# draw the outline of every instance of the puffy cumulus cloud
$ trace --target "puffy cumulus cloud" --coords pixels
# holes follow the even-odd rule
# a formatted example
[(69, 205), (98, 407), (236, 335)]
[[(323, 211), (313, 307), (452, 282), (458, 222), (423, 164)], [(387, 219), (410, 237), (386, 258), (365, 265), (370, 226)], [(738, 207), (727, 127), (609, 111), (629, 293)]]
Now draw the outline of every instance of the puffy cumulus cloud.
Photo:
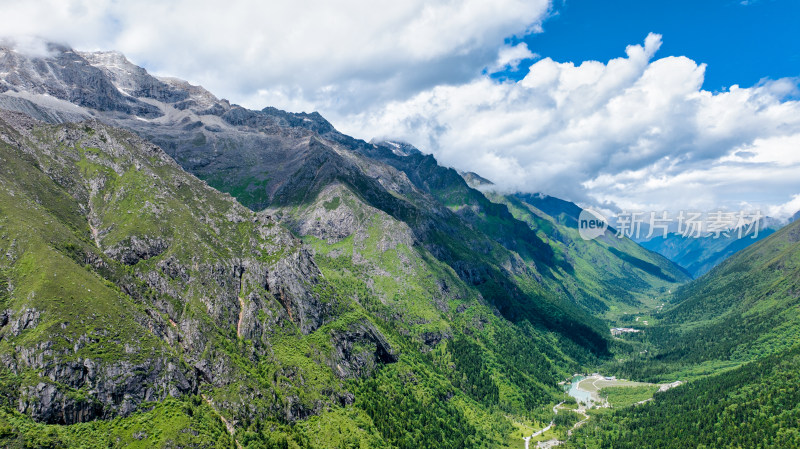
[(790, 200), (800, 189), (800, 103), (791, 99), (796, 96), (797, 80), (768, 81), (746, 89), (734, 85), (727, 91), (715, 93), (702, 90), (705, 66), (682, 56), (653, 59), (661, 44), (661, 35), (649, 34), (642, 45), (628, 46), (625, 56), (605, 62), (588, 61), (578, 64), (542, 59), (530, 65), (527, 75), (518, 82), (496, 81), (484, 76), (466, 83), (437, 86), (404, 101), (397, 101), (357, 114), (338, 117), (334, 123), (347, 132), (363, 137), (376, 136), (404, 139), (437, 156), (445, 164), (480, 173), (506, 190), (543, 192), (607, 210), (657, 210), (761, 208), (785, 217), (796, 204)]
[(526, 59), (533, 59), (538, 58), (537, 54), (531, 52), (526, 43), (521, 43), (512, 46), (510, 45), (503, 46), (498, 53), (497, 59), (493, 65), (487, 68), (486, 73), (496, 73), (508, 69), (513, 71), (517, 71), (521, 62)]
[(50, 0), (31, 2), (0, 0), (0, 35), (35, 36), (66, 43), (83, 50), (120, 50), (136, 63), (156, 73), (180, 77), (202, 85), (217, 94), (252, 107), (271, 105), (292, 110), (351, 111), (382, 101), (401, 98), (442, 83), (463, 83), (497, 60), (499, 47), (510, 35), (540, 31), (540, 25), (550, 8), (549, 0), (347, 0), (334, 2), (322, 0), (251, 2), (239, 1), (185, 0), (165, 1), (151, 0), (126, 1), (106, 0)]

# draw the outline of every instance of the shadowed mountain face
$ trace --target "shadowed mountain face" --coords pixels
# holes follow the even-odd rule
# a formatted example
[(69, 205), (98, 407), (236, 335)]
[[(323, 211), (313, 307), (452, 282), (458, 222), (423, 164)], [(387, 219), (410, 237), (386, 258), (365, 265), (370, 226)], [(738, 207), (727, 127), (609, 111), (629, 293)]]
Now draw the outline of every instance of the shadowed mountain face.
[[(3, 115), (3, 158), (2, 249), (14, 257), (0, 266), (4, 312), (0, 356), (10, 376), (0, 386), (13, 393), (14, 407), (39, 421), (69, 423), (134, 413), (142, 401), (199, 394), (195, 417), (219, 414), (235, 429), (259, 435), (264, 425), (301, 447), (314, 447), (311, 416), (333, 421), (369, 446), (430, 447), (434, 440), (443, 447), (494, 446), (512, 430), (508, 416), (529, 416), (559, 395), (558, 379), (584, 363), (608, 355), (607, 325), (597, 317), (613, 318), (627, 307), (639, 307), (687, 279), (676, 266), (626, 240), (582, 241), (566, 218), (581, 212), (577, 205), (551, 200), (564, 214), (528, 197), (485, 194), (469, 186), (461, 175), (407, 144), (363, 141), (341, 134), (317, 113), (289, 113), (272, 108), (247, 110), (180, 80), (153, 77), (115, 52), (82, 53), (54, 45), (48, 58), (33, 58), (0, 48), (0, 108), (24, 113)], [(60, 282), (40, 281), (31, 266), (54, 262), (48, 272), (102, 294), (102, 303), (91, 294), (59, 291)], [(89, 341), (70, 372), (59, 371), (67, 354), (53, 341), (61, 328), (66, 342)], [(145, 378), (115, 377), (123, 360), (132, 371), (151, 373)], [(350, 433), (317, 444), (341, 448)], [(127, 310), (118, 327), (96, 323), (112, 323), (116, 308)], [(157, 351), (156, 367), (135, 365)], [(436, 425), (439, 433), (420, 435), (418, 429)], [(35, 222), (41, 229), (27, 235), (23, 230)], [(131, 390), (130, 383), (158, 386)], [(116, 352), (106, 354), (109, 340)], [(24, 358), (8, 358), (23, 350)]]
[(578, 218), (582, 209), (573, 203), (543, 195), (518, 194), (502, 196), (489, 194), (490, 199), (506, 205), (514, 216), (522, 220), (544, 237), (554, 254), (555, 266), (562, 267), (557, 274), (563, 287), (572, 293), (584, 307), (613, 320), (624, 319), (626, 315), (644, 309), (658, 307), (676, 285), (688, 279), (687, 273), (664, 257), (646, 250), (627, 238), (619, 238), (613, 228), (608, 228), (603, 235), (591, 240), (583, 240), (578, 230)]

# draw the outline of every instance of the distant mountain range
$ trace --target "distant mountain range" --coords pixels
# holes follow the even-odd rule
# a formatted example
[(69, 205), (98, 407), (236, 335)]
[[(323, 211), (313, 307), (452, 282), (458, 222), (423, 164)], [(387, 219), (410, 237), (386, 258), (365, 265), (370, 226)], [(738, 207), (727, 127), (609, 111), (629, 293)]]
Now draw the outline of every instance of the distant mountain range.
[(760, 220), (757, 228), (743, 229), (741, 234), (737, 228), (718, 236), (710, 235), (705, 235), (698, 237), (674, 233), (652, 237), (651, 239), (639, 242), (641, 246), (665, 256), (688, 271), (693, 278), (703, 275), (735, 253), (770, 235), (782, 227), (786, 223), (768, 218)]

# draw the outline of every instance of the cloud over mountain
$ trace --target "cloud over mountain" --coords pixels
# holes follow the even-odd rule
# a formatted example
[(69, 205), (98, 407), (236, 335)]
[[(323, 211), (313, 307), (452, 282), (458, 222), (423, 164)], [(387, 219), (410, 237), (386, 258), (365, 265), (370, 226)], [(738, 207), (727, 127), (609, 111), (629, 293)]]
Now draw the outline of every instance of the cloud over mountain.
[(20, 37), (38, 36), (62, 42), (83, 50), (120, 50), (133, 61), (157, 73), (176, 76), (201, 84), (217, 94), (252, 107), (274, 106), (295, 110), (306, 109), (354, 111), (378, 101), (401, 99), (437, 84), (466, 82), (498, 58), (498, 50), (508, 36), (538, 30), (550, 7), (549, 0), (385, 1), (350, 0), (334, 2), (323, 1), (221, 2), (202, 0), (116, 2), (109, 0), (83, 1), (52, 1), (24, 2), (1, 1), (0, 35)]
[[(800, 193), (798, 146), (800, 142), (800, 104), (796, 101), (797, 79), (768, 80), (751, 87), (732, 86), (718, 93), (702, 90), (706, 65), (681, 56), (656, 57), (662, 36), (650, 33), (643, 44), (628, 46), (624, 56), (608, 61), (563, 62), (552, 59), (512, 37), (540, 31), (553, 6), (549, 0), (360, 2), (271, 2), (257, 5), (203, 1), (155, 2), (77, 1), (13, 2), (1, 0), (0, 34), (12, 36), (19, 49), (34, 53), (44, 51), (35, 37), (63, 42), (82, 50), (117, 49), (153, 73), (180, 77), (202, 85), (219, 96), (253, 108), (273, 106), (294, 111), (321, 111), (338, 129), (361, 138), (384, 137), (406, 140), (435, 155), (444, 163), (488, 177), (505, 189), (543, 192), (610, 209), (698, 209), (754, 207), (781, 211), (791, 209), (793, 196)], [(490, 75), (503, 70), (528, 73), (520, 82)]]
[(796, 80), (766, 81), (747, 89), (734, 86), (723, 92), (709, 92), (702, 89), (705, 66), (683, 56), (653, 59), (661, 44), (661, 35), (649, 34), (642, 45), (628, 46), (626, 56), (605, 62), (588, 61), (582, 63), (558, 62), (545, 58), (531, 64), (523, 80), (498, 82), (485, 75), (463, 84), (436, 86), (411, 98), (337, 120), (347, 132), (359, 135), (372, 133), (403, 138), (437, 155), (443, 163), (484, 174), (505, 189), (542, 192), (592, 204), (604, 204), (611, 209), (622, 208), (661, 210), (730, 208), (775, 206), (790, 200), (800, 189), (800, 157), (795, 149), (800, 143), (800, 103), (792, 99), (796, 91)]

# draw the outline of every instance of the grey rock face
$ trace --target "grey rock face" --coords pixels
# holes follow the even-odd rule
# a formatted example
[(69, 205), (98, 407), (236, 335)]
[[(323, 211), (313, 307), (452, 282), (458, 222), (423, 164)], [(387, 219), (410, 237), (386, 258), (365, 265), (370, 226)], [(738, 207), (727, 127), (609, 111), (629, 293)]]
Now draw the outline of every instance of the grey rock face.
[(494, 185), (492, 181), (482, 177), (476, 173), (472, 172), (458, 172), (471, 188), (477, 188)]
[(34, 94), (45, 94), (84, 107), (103, 111), (116, 112), (150, 118), (163, 115), (157, 108), (120, 92), (101, 70), (91, 65), (81, 56), (70, 49), (55, 45), (50, 45), (51, 57), (44, 59), (30, 59), (17, 53), (9, 48), (0, 48), (0, 72), (9, 72), (0, 81), (6, 91), (22, 91)]
[(159, 255), (167, 249), (168, 244), (164, 239), (158, 238), (143, 238), (136, 236), (131, 236), (130, 239), (120, 242), (114, 246), (105, 250), (106, 254), (115, 259), (127, 265), (134, 265), (141, 260), (146, 260)]
[[(152, 359), (135, 365), (127, 363), (102, 363), (89, 359), (73, 361), (62, 361), (41, 366), (34, 365), (29, 367), (41, 369), (48, 382), (41, 382), (37, 385), (23, 388), (18, 400), (18, 410), (29, 415), (38, 421), (53, 424), (70, 424), (127, 415), (136, 410), (139, 403), (146, 401), (155, 401), (190, 393), (194, 387), (180, 368), (175, 364), (162, 359)], [(64, 388), (87, 391), (85, 397), (69, 394)]]
[(110, 51), (108, 52), (79, 52), (78, 54), (92, 66), (106, 73), (115, 87), (132, 97), (152, 99), (168, 103), (180, 102), (189, 98), (189, 93), (164, 82), (148, 74), (146, 70), (131, 63), (120, 52)]
[(267, 279), (269, 289), (285, 309), (290, 318), (298, 324), (302, 332), (307, 334), (317, 329), (323, 322), (327, 314), (328, 305), (321, 304), (318, 297), (311, 293), (309, 287), (317, 283), (320, 276), (319, 271), (313, 263), (307, 250), (303, 249), (288, 257), (281, 259), (274, 267)]
[(379, 365), (396, 362), (398, 355), (385, 338), (370, 322), (363, 320), (344, 330), (335, 330), (331, 332), (331, 340), (334, 346), (334, 353), (329, 363), (334, 370), (343, 378), (356, 378), (370, 375)]
[(39, 323), (40, 313), (37, 309), (24, 309), (18, 318), (11, 323), (10, 330), (14, 336), (18, 336), (23, 330), (35, 327)]
[[(26, 98), (27, 95), (17, 96), (15, 92), (10, 92), (6, 95), (0, 95), (0, 109), (21, 112), (37, 120), (49, 123), (55, 123), (76, 122), (89, 119), (90, 115), (81, 109), (68, 103), (66, 104), (55, 101), (51, 101), (45, 105), (41, 105)], [(0, 87), (0, 92), (2, 92), (3, 87)]]

